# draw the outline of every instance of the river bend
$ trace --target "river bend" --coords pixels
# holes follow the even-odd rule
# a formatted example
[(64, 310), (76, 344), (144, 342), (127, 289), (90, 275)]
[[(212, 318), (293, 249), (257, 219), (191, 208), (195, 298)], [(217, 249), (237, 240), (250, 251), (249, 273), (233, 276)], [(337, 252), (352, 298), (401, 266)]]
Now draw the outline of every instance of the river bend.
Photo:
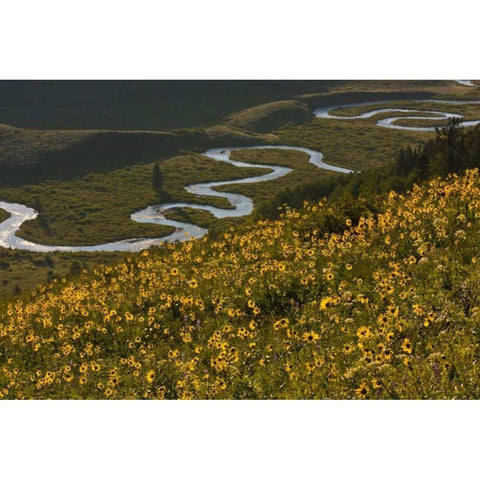
[[(242, 194), (217, 191), (216, 187), (271, 181), (288, 174), (293, 170), (284, 166), (247, 163), (230, 159), (231, 152), (238, 150), (276, 149), (301, 151), (309, 155), (309, 162), (319, 168), (345, 174), (354, 172), (352, 170), (323, 162), (323, 153), (303, 147), (280, 145), (263, 145), (247, 147), (213, 148), (203, 153), (207, 157), (216, 161), (228, 163), (240, 168), (248, 168), (271, 169), (267, 174), (234, 180), (192, 184), (185, 187), (186, 191), (194, 195), (226, 198), (232, 207), (228, 209), (195, 203), (181, 202), (152, 205), (131, 214), (131, 219), (137, 222), (171, 226), (176, 230), (169, 235), (158, 238), (134, 238), (96, 245), (74, 246), (64, 246), (44, 245), (26, 240), (17, 235), (22, 224), (37, 217), (38, 213), (28, 206), (0, 201), (0, 208), (10, 213), (10, 218), (0, 223), (0, 247), (38, 252), (51, 252), (55, 251), (72, 252), (121, 251), (139, 251), (164, 242), (184, 241), (193, 238), (199, 238), (208, 233), (206, 229), (194, 224), (171, 220), (165, 217), (165, 212), (172, 209), (189, 208), (208, 211), (217, 218), (237, 217), (249, 215), (254, 207), (252, 199)], [(377, 108), (352, 116), (341, 116), (331, 113), (339, 109), (360, 106), (381, 106), (399, 100), (391, 100), (352, 103), (318, 108), (313, 113), (318, 118), (350, 121), (358, 119), (371, 118), (378, 114), (391, 113), (391, 117), (379, 119), (376, 123), (378, 127), (418, 131), (434, 131), (436, 127), (411, 127), (399, 125), (395, 122), (404, 119), (418, 119), (433, 120), (449, 118), (464, 118), (459, 114), (451, 113), (446, 110), (421, 110), (405, 108)], [(420, 104), (426, 102), (444, 105), (480, 104), (480, 101), (428, 100), (411, 100)], [(480, 125), (480, 120), (460, 122), (464, 126)], [(398, 112), (409, 116), (397, 116)]]

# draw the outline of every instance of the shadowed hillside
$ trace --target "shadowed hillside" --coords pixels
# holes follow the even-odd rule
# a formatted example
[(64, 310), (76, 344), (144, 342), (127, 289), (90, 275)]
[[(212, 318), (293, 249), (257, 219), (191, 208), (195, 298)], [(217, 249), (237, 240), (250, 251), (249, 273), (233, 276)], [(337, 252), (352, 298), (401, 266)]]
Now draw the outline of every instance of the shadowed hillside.
[(22, 184), (47, 178), (69, 178), (93, 171), (107, 171), (131, 165), (165, 159), (186, 150), (201, 152), (211, 147), (233, 144), (242, 146), (271, 141), (275, 141), (275, 137), (263, 137), (253, 133), (248, 133), (223, 125), (215, 126), (205, 129), (188, 129), (166, 132), (128, 131), (84, 131), (50, 130), (44, 131), (23, 129), (2, 125), (0, 129), (0, 185)]
[(158, 130), (214, 124), (230, 113), (260, 104), (277, 100), (287, 99), (306, 93), (326, 91), (329, 86), (343, 83), (332, 81), (205, 81), (0, 81), (0, 122), (23, 127), (57, 129), (107, 129)]
[(426, 92), (434, 87), (436, 91), (461, 95), (470, 95), (469, 88), (447, 81), (384, 81), (278, 80), (220, 81), (205, 80), (201, 81), (0, 81), (0, 123), (28, 128), (59, 129), (160, 130), (215, 124), (234, 112), (270, 102), (294, 99), (300, 96), (326, 93), (331, 90), (346, 93), (356, 90), (368, 90), (387, 91), (396, 90), (409, 91), (422, 90)]

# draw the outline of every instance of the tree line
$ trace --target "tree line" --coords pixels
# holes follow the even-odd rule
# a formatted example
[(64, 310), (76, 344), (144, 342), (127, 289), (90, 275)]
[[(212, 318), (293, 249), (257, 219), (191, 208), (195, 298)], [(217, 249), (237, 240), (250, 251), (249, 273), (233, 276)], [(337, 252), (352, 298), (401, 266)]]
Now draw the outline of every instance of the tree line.
[(459, 173), (471, 168), (480, 167), (480, 125), (470, 129), (465, 129), (458, 118), (453, 118), (444, 126), (436, 129), (436, 134), (434, 138), (419, 146), (402, 148), (395, 159), (385, 166), (369, 169), (363, 172), (346, 175), (330, 176), (319, 181), (297, 185), (278, 192), (273, 198), (258, 205), (255, 210), (255, 218), (277, 218), (280, 212), (279, 208), (285, 204), (297, 208), (301, 207), (304, 200), (315, 201), (325, 197), (335, 201), (361, 197), (372, 200), (372, 208), (374, 208), (373, 201), (375, 197), (393, 190), (400, 193), (409, 189), (416, 183), (420, 183), (439, 176), (443, 177), (451, 173)]

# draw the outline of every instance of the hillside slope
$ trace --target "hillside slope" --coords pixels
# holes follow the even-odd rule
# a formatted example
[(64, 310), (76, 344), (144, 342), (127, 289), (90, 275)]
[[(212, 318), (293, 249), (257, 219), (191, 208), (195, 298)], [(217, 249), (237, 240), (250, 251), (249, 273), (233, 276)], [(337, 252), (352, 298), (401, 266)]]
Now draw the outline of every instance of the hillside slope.
[(277, 136), (249, 133), (224, 125), (213, 126), (206, 129), (186, 129), (168, 132), (140, 131), (72, 131), (64, 130), (50, 131), (30, 130), (0, 124), (0, 186), (34, 183), (47, 179), (69, 179), (96, 171), (110, 171), (127, 166), (142, 164), (154, 161), (164, 160), (186, 150), (199, 152), (207, 149), (212, 145), (248, 145), (278, 141)]
[(312, 115), (307, 105), (301, 102), (293, 100), (280, 101), (268, 103), (237, 112), (227, 117), (226, 124), (232, 127), (244, 129), (259, 132), (269, 132), (279, 127), (288, 123), (299, 124), (303, 123), (312, 117)]
[(33, 298), (0, 307), (0, 351), (3, 356), (0, 391), (4, 398), (442, 398), (478, 398), (480, 394), (479, 372), (480, 294), (477, 251), (480, 243), (480, 178), (477, 169), (463, 175), (435, 180), (402, 196), (391, 193), (381, 206), (381, 214), (361, 216), (361, 203), (347, 211), (323, 203), (309, 205), (299, 211), (287, 210), (279, 221), (262, 221), (252, 228), (227, 232), (221, 239), (204, 239), (141, 254), (115, 266), (100, 267), (75, 281), (63, 281), (41, 288)]

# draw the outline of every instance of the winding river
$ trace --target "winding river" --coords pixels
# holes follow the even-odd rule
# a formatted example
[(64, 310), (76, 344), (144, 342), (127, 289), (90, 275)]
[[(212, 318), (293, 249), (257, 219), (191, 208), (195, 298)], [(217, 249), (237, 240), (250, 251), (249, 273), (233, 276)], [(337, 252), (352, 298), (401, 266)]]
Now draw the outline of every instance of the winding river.
[(476, 87), (478, 85), (474, 84), (471, 80), (454, 80), (458, 83), (464, 86)]
[[(141, 223), (149, 223), (170, 226), (176, 229), (172, 234), (159, 238), (137, 238), (96, 245), (76, 246), (56, 246), (33, 243), (16, 235), (22, 224), (37, 217), (38, 213), (33, 209), (24, 205), (4, 202), (0, 201), (0, 208), (10, 213), (10, 217), (0, 224), (0, 247), (38, 252), (49, 252), (56, 251), (71, 252), (120, 251), (139, 251), (164, 242), (184, 241), (193, 238), (199, 238), (208, 233), (206, 229), (194, 224), (171, 220), (165, 217), (165, 211), (180, 208), (189, 208), (208, 211), (217, 218), (236, 217), (248, 215), (252, 212), (254, 207), (252, 199), (244, 195), (219, 191), (214, 188), (226, 186), (270, 181), (288, 174), (293, 169), (274, 165), (254, 164), (232, 160), (230, 156), (232, 151), (269, 149), (292, 150), (303, 152), (309, 155), (309, 162), (319, 168), (340, 173), (353, 173), (350, 169), (334, 166), (324, 162), (323, 153), (303, 147), (280, 145), (263, 145), (259, 146), (226, 148), (213, 148), (203, 154), (213, 160), (228, 163), (240, 168), (248, 168), (271, 169), (267, 174), (235, 180), (192, 184), (185, 187), (185, 191), (198, 196), (219, 197), (227, 199), (232, 208), (228, 209), (201, 204), (181, 202), (150, 206), (131, 215), (132, 220)], [(389, 104), (397, 100), (391, 100), (352, 103), (319, 108), (313, 112), (317, 118), (341, 120), (350, 120), (370, 118), (378, 114), (394, 114), (390, 117), (379, 119), (376, 123), (378, 127), (418, 131), (434, 131), (436, 127), (409, 127), (396, 124), (399, 119), (416, 119), (435, 120), (449, 118), (463, 118), (463, 115), (437, 110), (419, 110), (408, 108), (375, 108), (354, 116), (340, 116), (333, 114), (335, 110), (352, 107)], [(425, 102), (446, 105), (480, 104), (480, 101), (430, 100), (416, 100), (409, 100), (421, 103)], [(460, 122), (464, 126), (480, 125), (480, 120)], [(412, 114), (407, 116), (398, 116), (397, 113)]]

